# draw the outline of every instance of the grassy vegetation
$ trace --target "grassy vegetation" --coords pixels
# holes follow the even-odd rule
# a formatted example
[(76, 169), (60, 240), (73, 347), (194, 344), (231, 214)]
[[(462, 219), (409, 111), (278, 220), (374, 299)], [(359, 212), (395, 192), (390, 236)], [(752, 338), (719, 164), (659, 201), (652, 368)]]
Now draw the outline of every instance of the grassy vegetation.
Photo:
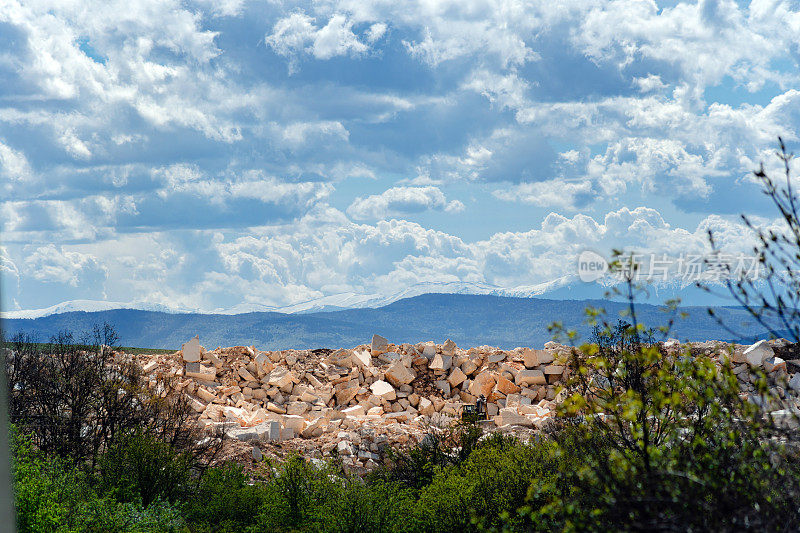
[(141, 355), (145, 354), (149, 355), (156, 354), (173, 354), (176, 350), (153, 348), (127, 347), (122, 347), (118, 349), (127, 354), (134, 355)]
[[(166, 354), (170, 354), (175, 353), (175, 350), (156, 348), (129, 347), (119, 346), (114, 349), (131, 355), (137, 355)], [(46, 342), (33, 342), (31, 345), (43, 351), (47, 351), (53, 344)], [(13, 348), (14, 344), (12, 341), (2, 341), (0, 344), (0, 348), (7, 349)], [(75, 346), (79, 349), (88, 350), (93, 348), (93, 346), (89, 344), (78, 344)]]

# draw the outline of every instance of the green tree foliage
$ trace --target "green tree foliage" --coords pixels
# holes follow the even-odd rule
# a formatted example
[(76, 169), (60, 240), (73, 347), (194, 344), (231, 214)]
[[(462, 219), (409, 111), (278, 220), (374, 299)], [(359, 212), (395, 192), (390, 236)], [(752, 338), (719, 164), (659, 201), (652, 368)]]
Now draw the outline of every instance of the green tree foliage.
[(542, 484), (554, 479), (559, 466), (554, 460), (552, 444), (543, 441), (532, 445), (524, 444), (511, 437), (495, 434), (482, 442), (463, 462), (439, 471), (430, 484), (421, 490), (416, 512), (420, 530), (443, 532), (478, 531), (483, 529), (500, 527), (502, 515), (514, 515), (505, 522), (513, 529), (518, 529), (524, 525), (530, 525), (526, 516), (516, 514), (517, 509), (525, 505), (529, 487), (534, 483)]
[(139, 503), (146, 507), (158, 499), (173, 503), (189, 498), (194, 488), (192, 475), (195, 462), (191, 454), (177, 451), (167, 443), (160, 441), (147, 433), (137, 432), (119, 439), (100, 459), (98, 476), (100, 489), (120, 502), (129, 503)]
[(259, 510), (264, 502), (266, 492), (263, 487), (264, 479), (258, 476), (254, 483), (239, 464), (231, 463), (208, 469), (201, 478), (195, 490), (189, 495), (184, 507), (185, 517), (195, 531), (226, 531), (237, 532), (244, 531), (255, 523)]
[(348, 476), (336, 491), (336, 497), (328, 499), (319, 512), (318, 530), (329, 532), (358, 533), (388, 533), (410, 530), (412, 514), (415, 504), (412, 491), (400, 484), (383, 482), (367, 483), (355, 476)]
[(568, 388), (570, 394), (560, 407), (560, 421), (549, 431), (564, 464), (550, 485), (531, 487), (530, 500), (535, 501), (546, 490), (558, 495), (542, 506), (531, 506), (526, 511), (533, 521), (560, 530), (696, 530), (701, 531), (784, 530), (799, 518), (797, 501), (800, 496), (800, 466), (797, 453), (797, 432), (777, 426), (757, 405), (771, 401), (763, 376), (757, 384), (762, 395), (755, 403), (740, 393), (738, 381), (726, 359), (721, 365), (703, 355), (691, 354), (687, 349), (668, 353), (659, 343), (642, 341), (642, 325), (604, 323), (593, 343), (586, 343), (573, 351), (573, 373)]
[(130, 503), (121, 503), (97, 491), (93, 486), (91, 476), (70, 462), (57, 457), (49, 458), (35, 449), (28, 437), (20, 434), (12, 428), (12, 468), (18, 531), (44, 533), (82, 531), (159, 532), (180, 531), (184, 530), (184, 522), (178, 509), (163, 501), (156, 501), (147, 506)]
[(265, 498), (259, 513), (258, 523), (266, 530), (275, 531), (289, 531), (311, 528), (319, 519), (318, 510), (326, 506), (339, 492), (343, 481), (333, 466), (318, 468), (300, 456), (293, 455), (281, 466), (274, 469), (274, 476), (271, 482), (264, 486), (266, 493)]

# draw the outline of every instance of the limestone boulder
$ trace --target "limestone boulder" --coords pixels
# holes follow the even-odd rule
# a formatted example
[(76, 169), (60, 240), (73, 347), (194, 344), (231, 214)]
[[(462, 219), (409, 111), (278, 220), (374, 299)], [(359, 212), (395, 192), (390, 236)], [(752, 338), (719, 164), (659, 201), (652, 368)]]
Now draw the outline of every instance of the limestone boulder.
[(267, 405), (266, 409), (271, 412), (278, 414), (284, 414), (286, 413), (286, 409), (280, 405), (277, 404), (273, 402), (268, 402)]
[(435, 412), (435, 409), (433, 404), (428, 398), (422, 397), (419, 400), (418, 408), (419, 412), (425, 415), (429, 416)]
[(201, 347), (199, 341), (199, 334), (189, 341), (183, 344), (181, 348), (182, 355), (183, 361), (191, 363), (200, 362), (201, 356)]
[(479, 366), (471, 356), (461, 364), (461, 369), (464, 374), (468, 376), (472, 375), (479, 367)]
[(148, 374), (154, 370), (158, 367), (158, 360), (154, 359), (146, 364), (142, 367), (142, 371), (144, 374)]
[(206, 408), (206, 404), (202, 402), (196, 398), (190, 396), (186, 396), (191, 408), (198, 413), (203, 413)]
[(411, 383), (416, 377), (414, 373), (404, 365), (402, 361), (397, 360), (385, 371), (384, 375), (386, 380), (395, 387), (399, 387), (403, 385)]
[(261, 440), (268, 441), (276, 441), (280, 440), (280, 432), (281, 426), (279, 421), (275, 420), (270, 420), (258, 425), (254, 428), (261, 436)]
[(457, 387), (467, 379), (467, 375), (458, 367), (455, 367), (447, 379), (451, 387)]
[(453, 356), (457, 347), (455, 343), (451, 339), (447, 339), (442, 347), (442, 354), (446, 356)]
[(507, 395), (512, 394), (516, 394), (520, 392), (521, 388), (503, 376), (497, 377), (496, 390), (507, 396)]
[(470, 382), (468, 389), (469, 393), (476, 397), (483, 396), (488, 397), (491, 393), (496, 383), (495, 377), (490, 372), (481, 372)]
[[(216, 376), (216, 368), (204, 366), (199, 363), (188, 363), (187, 366), (186, 376), (194, 379), (211, 382), (215, 380)], [(191, 364), (194, 366), (193, 370), (189, 370)]]
[(747, 358), (745, 357), (744, 352), (746, 348), (739, 345), (736, 345), (730, 355), (730, 359), (732, 363), (737, 364), (747, 363)]
[(357, 405), (341, 410), (342, 414), (346, 417), (359, 417), (365, 415), (365, 408), (361, 405)]
[(319, 400), (320, 396), (311, 389), (305, 386), (299, 396), (299, 401), (305, 402), (311, 404)]
[(335, 394), (336, 400), (337, 405), (345, 405), (351, 401), (358, 393), (360, 386), (353, 386), (351, 387), (347, 387), (337, 391)]
[(227, 432), (228, 436), (239, 440), (248, 441), (260, 441), (265, 442), (272, 441), (276, 441), (280, 439), (280, 422), (275, 420), (263, 422), (248, 428), (235, 428)]
[(196, 393), (199, 398), (206, 403), (211, 403), (216, 399), (216, 395), (204, 387), (197, 387)]
[(515, 394), (514, 393), (506, 395), (506, 400), (505, 407), (517, 407), (523, 405), (531, 405), (532, 403), (530, 398), (519, 394)]
[(494, 419), (497, 426), (516, 425), (530, 427), (534, 425), (533, 420), (526, 416), (521, 414), (514, 408), (504, 408), (499, 410), (498, 414)]
[(230, 439), (234, 439), (239, 440), (244, 442), (257, 441), (259, 437), (258, 433), (252, 428), (246, 428), (234, 426), (228, 428), (225, 432), (226, 437)]
[(452, 356), (449, 356), (440, 354), (436, 354), (432, 360), (429, 365), (429, 370), (449, 371), (452, 361)]
[(291, 428), (295, 435), (299, 435), (305, 427), (306, 422), (305, 418), (299, 415), (290, 415), (288, 414), (282, 417), (282, 426), (285, 428)]
[(309, 411), (310, 407), (306, 402), (298, 401), (294, 401), (286, 404), (286, 411), (287, 415), (302, 415), (308, 411)]
[(238, 371), (238, 375), (245, 381), (256, 381), (256, 378), (244, 367), (239, 367)]
[(370, 367), (372, 363), (370, 352), (363, 350), (354, 350), (352, 356), (352, 361), (357, 368), (364, 369)]
[(505, 360), (506, 359), (508, 354), (505, 352), (496, 352), (498, 353), (493, 353), (489, 355), (487, 359), (490, 364), (493, 363), (498, 363)]
[(321, 436), (324, 431), (325, 419), (321, 417), (318, 417), (306, 425), (300, 434), (302, 437), (307, 439), (314, 438)]
[(337, 451), (339, 455), (344, 456), (352, 456), (356, 454), (355, 448), (351, 442), (344, 440), (337, 442)]
[(378, 380), (373, 383), (370, 387), (370, 391), (377, 397), (383, 400), (390, 401), (394, 401), (396, 398), (396, 392), (394, 388), (391, 384), (387, 382), (382, 380)]
[(781, 370), (786, 370), (786, 362), (779, 357), (775, 356), (765, 358), (762, 362), (764, 368), (768, 373), (775, 372)]
[(781, 409), (769, 413), (769, 417), (772, 419), (776, 426), (785, 429), (797, 429), (800, 424), (800, 410), (794, 409)]
[(388, 352), (388, 340), (380, 335), (375, 334), (372, 339), (371, 346), (371, 355), (376, 356)]
[(223, 363), (221, 359), (217, 357), (215, 353), (211, 351), (202, 351), (202, 359), (203, 359), (209, 362), (218, 369), (222, 367)]
[(515, 383), (520, 386), (539, 385), (543, 385), (547, 383), (546, 377), (542, 371), (537, 369), (528, 369), (519, 371), (515, 377)]
[(328, 356), (327, 361), (331, 364), (344, 368), (352, 368), (355, 364), (353, 360), (353, 351), (349, 350), (339, 349), (334, 352)]
[(423, 356), (430, 360), (436, 355), (436, 344), (431, 341), (429, 341), (425, 343), (424, 342), (421, 352)]
[(269, 373), (273, 370), (275, 366), (269, 358), (268, 354), (264, 352), (259, 352), (254, 359), (254, 363), (256, 368), (256, 371), (259, 377)]
[(284, 367), (277, 367), (271, 371), (267, 382), (270, 386), (274, 386), (281, 389), (292, 383), (297, 383), (298, 381), (293, 372)]
[(562, 375), (565, 370), (565, 366), (559, 365), (555, 365), (551, 364), (544, 367), (544, 375)]
[(743, 354), (748, 364), (755, 366), (761, 366), (764, 360), (775, 355), (773, 350), (766, 340), (761, 340), (746, 349)]
[(540, 365), (537, 353), (541, 350), (536, 350), (528, 348), (524, 348), (522, 355), (523, 361), (526, 368), (531, 369), (535, 368)]

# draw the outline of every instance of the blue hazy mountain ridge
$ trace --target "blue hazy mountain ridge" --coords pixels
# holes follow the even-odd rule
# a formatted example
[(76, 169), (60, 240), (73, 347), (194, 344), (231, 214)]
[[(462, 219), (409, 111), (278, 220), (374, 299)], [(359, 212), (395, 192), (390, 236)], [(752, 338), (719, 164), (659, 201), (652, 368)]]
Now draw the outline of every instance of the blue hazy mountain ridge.
[[(351, 347), (369, 342), (375, 332), (394, 342), (420, 342), (430, 340), (442, 342), (449, 337), (461, 347), (488, 345), (508, 349), (520, 346), (540, 347), (553, 337), (547, 327), (558, 320), (566, 327), (577, 330), (581, 339), (587, 340), (592, 329), (585, 323), (586, 307), (603, 308), (614, 321), (627, 306), (625, 302), (602, 300), (562, 300), (455, 294), (426, 294), (400, 300), (376, 309), (366, 308), (302, 314), (287, 314), (272, 312), (257, 312), (234, 315), (173, 313), (124, 309), (93, 312), (68, 312), (32, 319), (3, 319), (2, 324), (5, 337), (9, 338), (19, 332), (31, 333), (37, 340), (45, 341), (60, 331), (82, 332), (90, 330), (94, 324), (110, 323), (118, 332), (123, 346), (176, 349), (184, 342), (199, 333), (202, 344), (209, 348), (219, 346), (252, 345), (265, 350)], [(764, 338), (768, 333), (742, 309), (737, 307), (715, 307), (715, 312), (734, 333), (729, 332), (708, 315), (707, 307), (687, 306), (680, 309), (689, 316), (675, 321), (671, 336), (683, 340), (701, 341)], [(639, 304), (636, 311), (639, 322), (655, 327), (665, 325), (669, 316), (662, 305)]]

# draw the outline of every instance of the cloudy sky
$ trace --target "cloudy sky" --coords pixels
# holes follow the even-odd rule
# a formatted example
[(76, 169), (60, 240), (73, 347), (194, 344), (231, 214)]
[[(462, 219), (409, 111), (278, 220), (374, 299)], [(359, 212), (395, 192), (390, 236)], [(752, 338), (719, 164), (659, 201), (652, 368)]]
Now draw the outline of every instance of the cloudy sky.
[(770, 220), (773, 215), (749, 173), (763, 160), (773, 167), (778, 134), (796, 148), (800, 123), (800, 5), (797, 1), (723, 2), (453, 0), (449, 1), (330, 0), (313, 2), (215, 0), (177, 1), (5, 0), (0, 3), (0, 219), (2, 223), (2, 304), (6, 310), (38, 308), (73, 299), (160, 303), (210, 310), (251, 302), (280, 306), (338, 293), (389, 293), (426, 281), (462, 281), (509, 287), (538, 284), (574, 274), (576, 253), (587, 248), (603, 252), (621, 246), (668, 253), (704, 249), (706, 228), (717, 228), (724, 245), (741, 248), (748, 241), (735, 216), (742, 211)]

